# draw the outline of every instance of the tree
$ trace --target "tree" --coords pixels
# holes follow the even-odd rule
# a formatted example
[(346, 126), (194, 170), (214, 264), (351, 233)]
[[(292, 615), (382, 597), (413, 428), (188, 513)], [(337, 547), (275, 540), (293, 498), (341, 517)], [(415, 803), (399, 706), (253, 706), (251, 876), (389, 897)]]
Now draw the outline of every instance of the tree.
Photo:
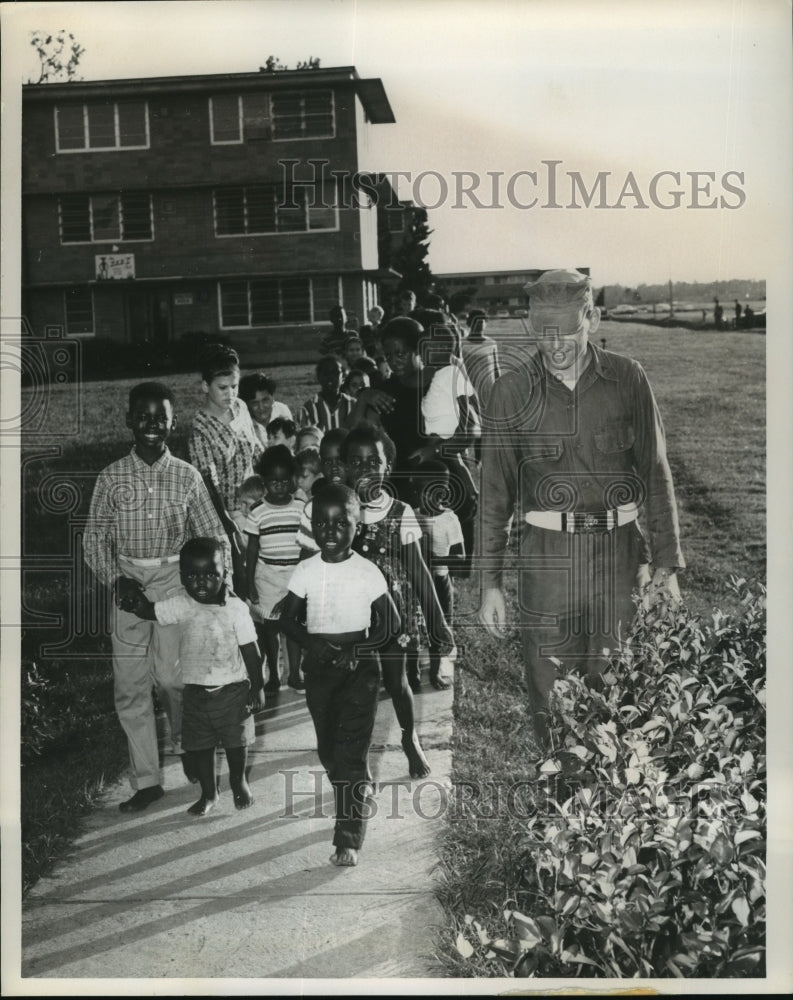
[(432, 231), (429, 227), (426, 209), (409, 205), (405, 213), (405, 231), (401, 242), (392, 255), (391, 266), (402, 275), (397, 291), (408, 289), (413, 290), (420, 299), (424, 293), (430, 290), (433, 284), (433, 276), (427, 258), (429, 250), (429, 241)]
[[(289, 70), (287, 65), (281, 63), (278, 57), (271, 55), (267, 59), (264, 66), (260, 66), (259, 71), (263, 73), (271, 73)], [(311, 70), (320, 68), (320, 58), (311, 56), (305, 61), (299, 61), (296, 66), (296, 70)]]
[(85, 50), (75, 39), (73, 35), (61, 29), (56, 35), (42, 31), (31, 32), (31, 45), (35, 50), (40, 62), (40, 74), (38, 80), (29, 79), (28, 83), (70, 82), (83, 78), (76, 76), (77, 67)]

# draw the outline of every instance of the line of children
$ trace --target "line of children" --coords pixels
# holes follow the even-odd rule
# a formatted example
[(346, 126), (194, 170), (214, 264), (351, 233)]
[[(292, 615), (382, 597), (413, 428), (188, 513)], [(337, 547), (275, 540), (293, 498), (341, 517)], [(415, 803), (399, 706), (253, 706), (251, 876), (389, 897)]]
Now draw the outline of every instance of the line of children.
[[(266, 450), (256, 467), (264, 485), (264, 498), (251, 506), (246, 524), (247, 546), (247, 578), (250, 606), (269, 674), (265, 690), (272, 693), (280, 688), (278, 661), (280, 650), (279, 616), (276, 607), (286, 595), (289, 578), (299, 560), (300, 552), (296, 539), (304, 504), (294, 496), (296, 464), (291, 452), (284, 445), (276, 445)], [(300, 655), (295, 643), (286, 642), (289, 670), (288, 683), (293, 689), (302, 690), (304, 686), (299, 677)]]
[(254, 625), (245, 603), (226, 589), (223, 550), (216, 538), (197, 537), (190, 540), (182, 547), (179, 556), (180, 577), (185, 592), (153, 601), (147, 598), (142, 587), (133, 580), (127, 581), (135, 591), (129, 608), (139, 619), (179, 628), (179, 656), (184, 686), (182, 745), (201, 787), (201, 797), (187, 810), (193, 816), (206, 816), (220, 799), (215, 777), (215, 747), (218, 742), (224, 747), (229, 767), (229, 776), (235, 807), (242, 810), (251, 806), (253, 798), (247, 778), (247, 748), (255, 739), (252, 711), (264, 708), (261, 661)]
[[(354, 550), (377, 565), (386, 579), (401, 619), (401, 633), (380, 651), (383, 679), (402, 731), (402, 747), (408, 760), (411, 777), (420, 778), (431, 772), (415, 730), (413, 694), (407, 678), (417, 676), (420, 632), (423, 622), (440, 655), (449, 655), (454, 644), (420, 548), (421, 530), (411, 507), (384, 491), (383, 484), (393, 465), (395, 454), (394, 444), (381, 427), (363, 422), (350, 430), (340, 445), (340, 474), (346, 475), (349, 486), (355, 490), (361, 502), (363, 527), (353, 544)], [(313, 504), (309, 503), (304, 509), (297, 540), (306, 555), (315, 553), (318, 547), (312, 531)]]
[(399, 619), (385, 579), (376, 566), (353, 551), (352, 546), (360, 528), (360, 504), (354, 492), (344, 485), (328, 484), (317, 493), (312, 504), (312, 530), (319, 552), (301, 563), (292, 575), (281, 615), (281, 628), (306, 649), (305, 671), (307, 703), (315, 726), (319, 758), (333, 785), (336, 817), (331, 862), (338, 866), (355, 866), (364, 837), (366, 816), (370, 808), (372, 778), (368, 763), (368, 753), (378, 704), (380, 677), (375, 651), (389, 641), (399, 630)]
[[(240, 514), (235, 520), (246, 529), (250, 613), (224, 582), (229, 559), (223, 555), (229, 544), (197, 471), (170, 456), (164, 444), (175, 423), (172, 396), (167, 388), (151, 383), (133, 389), (127, 420), (137, 443), (132, 455), (151, 470), (159, 462), (180, 474), (158, 491), (145, 484), (150, 504), (163, 504), (154, 530), (156, 541), (143, 556), (117, 551), (119, 569), (111, 576), (102, 569), (123, 518), (102, 508), (108, 505), (98, 482), (86, 542), (86, 559), (103, 582), (114, 583), (125, 642), (142, 645), (147, 678), (153, 660), (156, 679), (164, 650), (177, 683), (163, 686), (173, 734), (177, 740), (181, 724), (173, 703), (181, 695), (180, 656), (191, 689), (188, 748), (195, 759), (182, 758), (187, 776), (201, 781), (201, 798), (188, 811), (205, 816), (217, 803), (213, 759), (217, 740), (226, 747), (235, 806), (244, 809), (253, 802), (245, 776), (246, 747), (252, 739), (251, 708), (262, 707), (262, 665), (266, 660), (269, 670), (268, 690), (277, 689), (279, 638), (282, 622), (295, 618), (293, 604), (281, 619), (278, 604), (299, 597), (289, 583), (298, 561), (297, 538), (304, 503), (294, 497), (297, 465), (287, 446), (268, 447), (257, 466), (257, 475), (247, 477), (235, 492)], [(350, 651), (366, 637), (359, 629), (344, 630), (326, 614), (327, 636), (355, 632), (336, 668), (360, 662), (363, 687), (380, 687), (372, 650), (379, 644), (384, 679), (402, 729), (402, 744), (413, 778), (429, 775), (429, 767), (415, 732), (412, 696), (406, 676), (417, 677), (419, 628), (425, 619), (436, 661), (453, 648), (452, 638), (420, 548), (421, 531), (411, 508), (388, 495), (382, 487), (395, 459), (393, 444), (381, 429), (367, 424), (354, 429), (332, 428), (322, 436), (319, 454), (308, 455), (305, 471), (313, 476), (305, 491), (331, 497), (318, 505), (316, 515), (327, 534), (315, 540), (325, 555), (348, 550), (337, 541), (344, 522), (355, 525), (350, 547), (385, 583), (385, 604), (369, 612), (378, 627), (365, 650)], [(350, 791), (336, 793), (340, 829), (358, 831), (337, 841), (334, 864), (354, 864), (362, 835), (362, 817), (349, 802)], [(163, 794), (157, 778), (136, 774), (136, 795), (121, 807), (124, 812), (144, 809)], [(309, 706), (320, 736), (318, 703), (332, 703), (344, 719), (344, 684), (337, 690), (315, 683)], [(289, 685), (300, 689), (298, 637), (307, 635), (288, 625)], [(135, 772), (135, 740), (120, 702), (119, 655), (115, 655), (118, 712), (127, 732)], [(333, 781), (338, 769), (327, 749), (319, 748)], [(381, 627), (386, 605), (395, 605), (389, 628)], [(308, 674), (328, 656), (307, 657)], [(200, 532), (202, 541), (191, 547), (181, 543)], [(348, 479), (354, 493), (337, 490)], [(361, 738), (368, 748), (371, 724)], [(308, 534), (315, 538), (314, 510)], [(141, 691), (137, 692), (136, 712), (141, 713)], [(157, 753), (152, 709), (154, 760)], [(437, 669), (431, 669), (433, 683), (439, 680)]]

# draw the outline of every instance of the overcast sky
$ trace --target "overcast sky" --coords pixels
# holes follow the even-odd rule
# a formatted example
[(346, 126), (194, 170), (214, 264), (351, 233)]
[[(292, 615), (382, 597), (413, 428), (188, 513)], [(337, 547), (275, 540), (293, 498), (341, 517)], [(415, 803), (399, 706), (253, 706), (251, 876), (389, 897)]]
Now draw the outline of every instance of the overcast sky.
[[(25, 80), (38, 69), (35, 54), (26, 48), (30, 28), (71, 30), (86, 50), (79, 68), (85, 79), (254, 71), (273, 53), (289, 66), (310, 56), (320, 56), (323, 67), (354, 64), (361, 75), (381, 77), (396, 117), (396, 124), (372, 126), (365, 168), (411, 172), (399, 185), (400, 195), (434, 205), (449, 188), (443, 204), (431, 210), (431, 265), (436, 272), (571, 265), (590, 265), (597, 284), (765, 278), (790, 219), (779, 203), (789, 204), (789, 178), (773, 152), (790, 137), (789, 5), (783, 0), (595, 3), (590, 0), (400, 0), (241, 0), (208, 2), (16, 4), (4, 4), (4, 55), (12, 44), (20, 59), (18, 77)], [(491, 172), (499, 174), (498, 208), (481, 207), (455, 194), (455, 172), (472, 171), (484, 179), (477, 193), (481, 205), (493, 204)], [(558, 160), (556, 208), (550, 207), (548, 160)], [(587, 209), (580, 191), (573, 199), (571, 173), (596, 195)], [(713, 173), (716, 179), (699, 178), (700, 194), (692, 190), (691, 172)], [(681, 183), (665, 173), (652, 189), (652, 178), (663, 170), (679, 174)]]

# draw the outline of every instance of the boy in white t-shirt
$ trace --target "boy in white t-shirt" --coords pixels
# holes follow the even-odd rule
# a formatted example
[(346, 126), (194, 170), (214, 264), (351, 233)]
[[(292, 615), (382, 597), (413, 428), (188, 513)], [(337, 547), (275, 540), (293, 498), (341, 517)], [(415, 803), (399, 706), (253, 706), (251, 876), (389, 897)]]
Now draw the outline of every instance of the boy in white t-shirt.
[(184, 684), (182, 745), (201, 784), (201, 798), (187, 810), (191, 815), (206, 816), (218, 802), (214, 765), (216, 744), (220, 742), (225, 750), (229, 766), (229, 777), (236, 809), (248, 808), (254, 801), (246, 777), (247, 746), (254, 742), (255, 736), (251, 711), (264, 707), (261, 660), (257, 644), (255, 627), (245, 603), (226, 589), (223, 552), (217, 538), (198, 537), (190, 540), (179, 550), (180, 576), (186, 593), (154, 602), (149, 601), (140, 587), (134, 595), (135, 605), (129, 609), (140, 618), (164, 625), (178, 624), (180, 628), (179, 656)]
[(351, 545), (360, 527), (360, 504), (355, 493), (344, 485), (327, 485), (313, 498), (312, 529), (319, 553), (301, 562), (293, 572), (282, 608), (280, 622), (282, 630), (307, 650), (303, 664), (307, 704), (314, 722), (319, 756), (333, 786), (336, 816), (331, 863), (340, 866), (356, 866), (364, 837), (371, 790), (368, 754), (376, 713), (380, 685), (379, 664), (374, 651), (399, 632), (399, 618), (382, 573), (374, 564), (352, 551)]

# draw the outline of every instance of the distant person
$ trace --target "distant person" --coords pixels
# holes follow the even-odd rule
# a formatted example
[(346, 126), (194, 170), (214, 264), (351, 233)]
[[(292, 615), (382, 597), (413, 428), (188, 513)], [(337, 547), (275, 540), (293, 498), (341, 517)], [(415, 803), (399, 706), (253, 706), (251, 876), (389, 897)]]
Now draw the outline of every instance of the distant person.
[(742, 308), (740, 302), (736, 299), (734, 304), (735, 318), (735, 328), (737, 329), (741, 326)]
[(314, 484), (322, 478), (322, 461), (319, 451), (313, 447), (297, 452), (296, 457), (297, 472), (296, 479), (297, 489), (295, 497), (306, 502), (313, 495)]
[[(369, 322), (361, 327), (360, 334), (366, 353), (374, 362), (377, 368), (379, 379), (386, 379), (390, 373), (383, 351), (380, 334), (383, 323), (384, 311), (381, 306), (374, 306), (368, 311), (367, 316)], [(372, 375), (369, 373), (370, 381), (374, 381)]]
[(749, 328), (753, 325), (754, 317), (754, 312), (749, 304), (747, 304), (744, 310), (744, 327)]
[(714, 298), (714, 319), (716, 330), (722, 330), (724, 325), (723, 321), (724, 311), (717, 298)]
[(343, 358), (348, 370), (350, 369), (360, 360), (368, 356), (363, 342), (360, 336), (354, 334), (348, 336), (344, 343), (343, 352)]
[(329, 311), (328, 317), (331, 324), (331, 330), (323, 339), (320, 344), (319, 351), (320, 355), (331, 355), (341, 358), (343, 354), (345, 339), (356, 332), (348, 326), (348, 319), (347, 314), (343, 306), (335, 305)]
[(360, 502), (354, 491), (343, 485), (327, 485), (313, 499), (312, 528), (319, 552), (301, 562), (290, 578), (279, 624), (285, 633), (305, 649), (306, 700), (315, 727), (318, 755), (333, 787), (335, 811), (332, 864), (345, 867), (357, 865), (365, 834), (365, 824), (372, 807), (372, 779), (368, 758), (379, 698), (380, 674), (376, 651), (399, 631), (400, 621), (385, 579), (377, 566), (351, 549), (361, 520)]
[[(85, 561), (98, 581), (113, 595), (117, 609), (111, 636), (116, 713), (128, 739), (134, 795), (118, 806), (123, 813), (142, 811), (164, 794), (160, 781), (158, 742), (152, 692), (154, 684), (169, 721), (174, 751), (181, 755), (182, 701), (183, 680), (179, 659), (179, 634), (177, 628), (139, 619), (132, 612), (140, 587), (153, 602), (183, 592), (179, 569), (179, 552), (186, 541), (195, 536), (214, 536), (230, 558), (229, 541), (197, 468), (171, 455), (166, 443), (176, 425), (174, 395), (168, 386), (148, 381), (131, 388), (125, 420), (135, 443), (130, 453), (102, 470), (95, 483), (83, 544)], [(192, 780), (195, 776), (182, 755), (185, 774)]]
[(269, 442), (269, 447), (274, 447), (280, 445), (287, 447), (290, 452), (294, 453), (296, 448), (297, 438), (297, 426), (293, 420), (279, 417), (271, 420), (267, 427), (267, 431)]
[(315, 425), (311, 424), (307, 424), (299, 429), (296, 435), (294, 452), (296, 455), (309, 448), (318, 449), (320, 445), (323, 435), (322, 429)]
[(343, 368), (340, 360), (333, 356), (327, 356), (320, 359), (315, 370), (316, 378), (320, 387), (318, 392), (304, 404), (298, 414), (297, 421), (302, 426), (309, 424), (317, 426), (324, 432), (344, 425), (353, 409), (356, 400), (342, 392)]
[(246, 404), (253, 420), (255, 430), (263, 448), (269, 446), (266, 429), (271, 420), (281, 418), (289, 420), (293, 419), (292, 414), (288, 406), (279, 400), (275, 399), (277, 384), (273, 378), (263, 372), (259, 371), (241, 376), (238, 389), (239, 396)]
[(353, 398), (356, 399), (360, 392), (370, 387), (369, 376), (363, 371), (357, 368), (353, 368), (347, 373), (342, 387), (342, 391)]
[[(324, 435), (319, 449), (321, 477), (314, 480), (311, 486), (311, 496), (323, 486), (329, 483), (346, 483), (347, 472), (346, 467), (341, 457), (341, 448), (349, 432), (347, 428), (337, 428), (329, 431)], [(297, 540), (301, 547), (312, 547), (301, 538), (300, 532)], [(306, 523), (305, 518), (301, 522), (301, 530)]]
[(198, 537), (186, 542), (179, 554), (180, 577), (185, 592), (153, 601), (147, 598), (142, 587), (133, 578), (126, 582), (137, 588), (132, 613), (143, 620), (165, 626), (175, 626), (179, 632), (179, 658), (184, 682), (182, 744), (201, 787), (201, 797), (187, 810), (191, 815), (206, 816), (219, 800), (215, 777), (215, 746), (220, 743), (225, 751), (229, 767), (229, 779), (235, 807), (240, 810), (252, 806), (253, 798), (246, 774), (247, 748), (256, 740), (252, 712), (264, 708), (261, 662), (254, 624), (245, 603), (226, 589), (223, 548), (216, 538)]
[(372, 330), (376, 335), (382, 323), (385, 315), (383, 308), (379, 305), (375, 305), (368, 310), (367, 314), (367, 318)]
[(393, 311), (393, 316), (403, 316), (410, 317), (416, 309), (417, 300), (415, 292), (409, 289), (405, 289), (399, 293)]
[(239, 488), (234, 519), (240, 531), (244, 535), (247, 519), (253, 505), (261, 501), (265, 493), (265, 483), (259, 475), (255, 474), (243, 481)]

